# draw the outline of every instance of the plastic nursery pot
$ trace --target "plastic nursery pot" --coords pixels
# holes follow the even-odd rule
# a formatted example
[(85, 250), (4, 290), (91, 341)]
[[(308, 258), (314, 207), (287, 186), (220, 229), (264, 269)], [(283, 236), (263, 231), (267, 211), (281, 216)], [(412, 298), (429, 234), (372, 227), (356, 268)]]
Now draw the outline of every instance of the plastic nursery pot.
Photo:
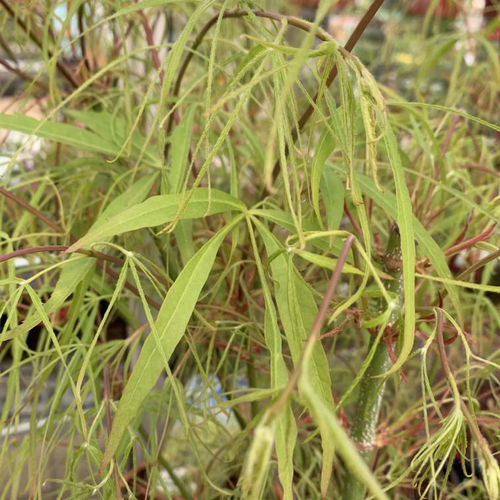
[[(434, 10), (433, 15), (439, 18), (448, 19), (454, 19), (458, 13), (458, 9), (455, 2), (452, 0), (440, 0)], [(410, 15), (421, 16), (425, 16), (428, 10), (433, 3), (432, 0), (412, 0), (408, 5), (406, 12)]]

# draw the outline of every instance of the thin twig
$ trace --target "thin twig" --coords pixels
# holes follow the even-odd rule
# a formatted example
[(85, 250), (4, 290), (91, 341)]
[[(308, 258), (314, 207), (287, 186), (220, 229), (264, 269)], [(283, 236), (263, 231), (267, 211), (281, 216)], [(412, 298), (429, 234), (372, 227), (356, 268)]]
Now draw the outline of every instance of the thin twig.
[(32, 83), (40, 87), (42, 90), (47, 91), (48, 89), (47, 85), (43, 83), (36, 80), (34, 81), (31, 76), (14, 67), (8, 63), (4, 58), (0, 58), (0, 64), (4, 67), (10, 72), (14, 74), (23, 80), (27, 82)]
[(496, 177), (500, 177), (500, 171), (496, 171), (492, 169), (482, 165), (470, 164), (462, 164), (464, 165), (459, 165), (455, 168), (464, 169), (474, 169), (492, 175)]
[[(436, 328), (438, 344), (438, 348), (444, 372), (446, 377), (452, 386), (457, 386), (447, 357), (443, 333), (443, 314), (441, 308), (436, 308), (437, 323)], [(469, 425), (471, 431), (480, 447), (489, 451), (487, 443), (479, 428), (479, 427), (475, 418), (472, 414), (460, 395), (458, 395), (461, 409)]]
[[(111, 407), (110, 402), (112, 399), (110, 373), (109, 367), (110, 361), (108, 360), (105, 364), (103, 370), (103, 380), (104, 392), (103, 396), (105, 409), (105, 415), (106, 429), (108, 436), (111, 432), (112, 424)], [(116, 500), (122, 500), (121, 485), (121, 481), (120, 477), (118, 473), (118, 470), (115, 466), (114, 471), (114, 478), (116, 486)]]
[[(484, 266), (490, 262), (495, 260), (500, 257), (500, 249), (491, 253), (482, 259), (481, 259), (464, 271), (455, 277), (456, 281), (462, 281), (468, 276)], [(447, 288), (441, 293), (441, 298), (444, 299), (448, 292)]]
[[(17, 15), (7, 2), (6, 0), (0, 0), (0, 5), (3, 6), (12, 18), (22, 29), (37, 46), (41, 49), (43, 49), (43, 44), (36, 34), (34, 30), (28, 27), (24, 21)], [(71, 85), (75, 89), (79, 88), (79, 84), (72, 74), (62, 65), (60, 61), (56, 61), (56, 66), (58, 70), (66, 79)], [(48, 50), (47, 51), (49, 58), (53, 57), (52, 51)]]
[[(0, 187), (0, 194), (12, 200), (39, 219), (58, 233), (65, 234), (65, 231), (56, 223), (48, 217), (25, 201), (15, 195), (4, 188)], [(115, 271), (108, 266), (105, 266), (99, 259), (96, 264), (107, 274), (115, 280), (117, 280), (119, 276)], [(127, 281), (126, 280), (123, 286), (137, 296), (140, 296), (138, 289)], [(146, 299), (149, 304), (157, 310), (161, 309), (161, 304), (160, 304), (146, 295)], [(76, 242), (76, 238), (70, 235), (70, 240), (72, 243)], [(101, 255), (101, 252), (95, 252), (92, 256)], [(115, 258), (108, 256), (107, 257), (115, 259)], [(101, 260), (109, 260), (108, 258)]]
[[(65, 245), (46, 245), (42, 246), (19, 249), (0, 256), (0, 263), (26, 255), (48, 252), (65, 252), (69, 247)], [(99, 252), (95, 252), (83, 249), (80, 249), (75, 252), (99, 259), (122, 265), (124, 264), (124, 260), (111, 256)]]
[(56, 223), (51, 219), (33, 207), (27, 202), (18, 197), (11, 192), (0, 186), (0, 194), (7, 198), (9, 198), (39, 219), (43, 221), (47, 225), (53, 229), (58, 233), (65, 234), (65, 231)]
[(497, 224), (493, 224), (490, 228), (485, 229), (483, 232), (478, 235), (467, 240), (461, 242), (445, 250), (445, 255), (449, 257), (455, 255), (461, 251), (465, 249), (469, 248), (475, 245), (480, 242), (486, 241), (492, 234)]
[(442, 146), (441, 153), (442, 157), (444, 158), (448, 150), (457, 124), (460, 119), (460, 115), (453, 115), (451, 121), (450, 127), (449, 128)]
[(89, 73), (92, 73), (90, 62), (87, 56), (86, 40), (83, 34), (85, 30), (84, 21), (85, 7), (83, 3), (78, 7), (78, 25), (80, 33), (80, 47), (84, 64)]
[[(148, 45), (151, 47), (154, 47), (155, 45), (153, 33), (146, 17), (142, 11), (139, 12), (141, 19), (141, 23), (143, 27)], [(160, 70), (161, 66), (159, 55), (157, 49), (155, 48), (151, 48), (150, 53), (151, 53), (151, 57), (155, 66), (156, 70)], [(164, 79), (164, 72), (162, 68), (159, 75), (162, 83)]]

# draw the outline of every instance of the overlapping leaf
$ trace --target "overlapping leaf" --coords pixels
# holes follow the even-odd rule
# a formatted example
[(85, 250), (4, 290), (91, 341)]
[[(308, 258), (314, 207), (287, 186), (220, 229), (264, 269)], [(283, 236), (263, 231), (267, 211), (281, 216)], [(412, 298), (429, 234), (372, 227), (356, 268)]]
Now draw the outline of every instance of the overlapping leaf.
[[(184, 194), (172, 194), (155, 196), (112, 217), (106, 218), (106, 223), (92, 230), (69, 248), (67, 252), (73, 252), (78, 249), (125, 232), (162, 225), (173, 220), (178, 213), (178, 209)], [(209, 215), (230, 211), (244, 211), (245, 207), (243, 203), (229, 194), (214, 189), (198, 188), (194, 192), (181, 216), (182, 219), (200, 218)]]
[(120, 401), (106, 449), (101, 464), (101, 469), (107, 465), (115, 453), (125, 431), (140, 409), (143, 402), (156, 383), (164, 367), (164, 358), (168, 360), (182, 337), (192, 314), (201, 291), (207, 280), (222, 241), (241, 219), (241, 216), (222, 229), (201, 248), (183, 269), (168, 292), (157, 317), (155, 327), (164, 352), (159, 352), (155, 340), (151, 334), (147, 337), (133, 371), (127, 383)]

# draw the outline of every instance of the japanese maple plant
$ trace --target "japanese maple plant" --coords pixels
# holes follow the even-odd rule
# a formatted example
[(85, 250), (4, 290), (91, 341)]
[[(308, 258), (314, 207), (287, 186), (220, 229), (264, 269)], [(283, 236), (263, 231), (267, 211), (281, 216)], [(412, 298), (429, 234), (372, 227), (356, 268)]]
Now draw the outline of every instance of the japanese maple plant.
[[(498, 454), (500, 341), (499, 287), (500, 68), (497, 47), (489, 37), (497, 22), (461, 2), (444, 2), (456, 18), (425, 23), (409, 14), (411, 6), (383, 0), (344, 2), (340, 11), (332, 0), (318, 1), (312, 22), (302, 17), (296, 3), (243, 0), (59, 0), (0, 2), (2, 89), (0, 124), (2, 141), (0, 295), (2, 326), (0, 340), (0, 499), (9, 498), (346, 499), (500, 498)], [(328, 29), (328, 15), (354, 17), (358, 24), (347, 40), (338, 40)], [(433, 1), (427, 9), (441, 9), (442, 3)], [(481, 26), (471, 29), (473, 14)]]

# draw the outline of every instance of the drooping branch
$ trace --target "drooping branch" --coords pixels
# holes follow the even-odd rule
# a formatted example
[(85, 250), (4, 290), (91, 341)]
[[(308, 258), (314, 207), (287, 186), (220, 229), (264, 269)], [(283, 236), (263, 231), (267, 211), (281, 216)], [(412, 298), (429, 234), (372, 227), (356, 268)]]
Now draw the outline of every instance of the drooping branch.
[[(178, 96), (183, 78), (192, 59), (197, 49), (210, 29), (214, 26), (219, 18), (220, 14), (215, 14), (205, 25), (199, 33), (194, 42), (180, 69), (172, 94), (174, 98)], [(367, 27), (384, 2), (384, 0), (373, 0), (372, 4), (361, 19), (343, 48), (348, 52), (352, 52)], [(304, 31), (310, 32), (313, 27), (310, 23), (295, 17), (266, 11), (254, 10), (252, 12), (255, 16), (280, 21), (286, 19), (288, 24)], [(304, 127), (312, 115), (315, 106), (310, 103), (298, 121), (298, 128), (292, 129), (292, 138), (294, 142), (297, 138), (299, 133)], [(222, 14), (222, 19), (241, 18), (247, 16), (248, 12), (244, 10), (235, 10), (231, 11), (227, 11)], [(314, 27), (316, 38), (322, 41), (327, 41), (331, 39), (330, 35), (319, 27)], [(333, 82), (337, 76), (337, 66), (333, 65), (327, 79), (326, 86), (329, 87)], [(169, 118), (166, 128), (167, 136), (170, 132), (173, 125), (174, 117), (172, 112)], [(279, 173), (279, 162), (277, 161), (273, 170), (273, 179), (275, 180)], [(319, 96), (318, 91), (312, 100), (316, 102)], [(168, 155), (168, 146), (165, 150), (165, 155)]]
[[(4, 8), (12, 18), (38, 47), (41, 49), (43, 48), (42, 42), (37, 35), (34, 30), (29, 28), (25, 22), (17, 15), (6, 0), (0, 0), (0, 5), (4, 7)], [(79, 88), (79, 83), (60, 61), (57, 61), (56, 64), (57, 69), (61, 74), (68, 82), (75, 89)], [(51, 59), (53, 56), (52, 52), (48, 50), (48, 55)]]

